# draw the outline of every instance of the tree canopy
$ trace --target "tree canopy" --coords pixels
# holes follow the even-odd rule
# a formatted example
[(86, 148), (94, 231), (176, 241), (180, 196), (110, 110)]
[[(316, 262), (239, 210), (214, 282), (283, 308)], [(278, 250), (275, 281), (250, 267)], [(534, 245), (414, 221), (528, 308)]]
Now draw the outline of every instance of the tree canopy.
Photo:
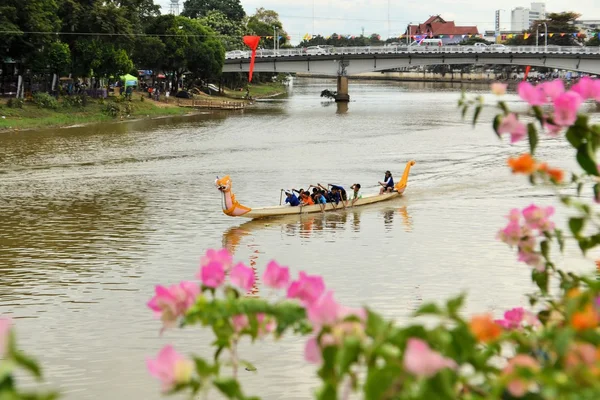
[(546, 32), (545, 22), (547, 25), (547, 30), (548, 34), (547, 41), (549, 45), (571, 46), (583, 42), (582, 38), (576, 37), (572, 34), (579, 32), (573, 23), (582, 15), (574, 12), (564, 12), (562, 13), (549, 13), (546, 20), (539, 20), (533, 22), (529, 30), (526, 31), (530, 36), (526, 38), (522, 36), (515, 37), (507, 40), (506, 44), (511, 45), (535, 45), (536, 41), (536, 33), (540, 35), (538, 38), (538, 44), (544, 44), (547, 38), (540, 36)]
[(210, 11), (218, 11), (226, 16), (230, 21), (240, 22), (245, 18), (246, 14), (239, 0), (186, 0), (184, 3), (184, 7), (181, 15), (191, 18), (201, 18), (207, 16)]
[[(247, 27), (253, 33), (262, 37), (267, 36), (274, 36), (276, 30), (279, 37), (279, 46), (285, 46), (288, 41), (286, 32), (283, 28), (282, 22), (279, 19), (278, 13), (273, 10), (269, 10), (261, 7), (257, 9), (255, 13), (248, 18)], [(262, 39), (260, 46), (264, 48), (273, 48), (274, 46), (273, 40)]]

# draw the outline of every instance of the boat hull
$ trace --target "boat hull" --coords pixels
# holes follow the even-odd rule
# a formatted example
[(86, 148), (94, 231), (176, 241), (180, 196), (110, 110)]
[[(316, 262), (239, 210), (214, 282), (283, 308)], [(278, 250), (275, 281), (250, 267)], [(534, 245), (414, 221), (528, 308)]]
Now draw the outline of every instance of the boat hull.
[[(251, 211), (239, 216), (253, 219), (290, 215), (297, 215), (322, 212), (320, 205), (310, 205), (306, 206), (277, 206), (258, 208), (253, 208)], [(356, 207), (385, 201), (396, 198), (401, 197), (403, 193), (394, 192), (389, 193), (366, 195), (356, 201), (352, 207)], [(334, 204), (328, 202), (325, 206), (324, 211), (343, 210), (343, 206), (340, 202), (334, 209)], [(347, 208), (351, 208), (351, 200), (347, 200)]]

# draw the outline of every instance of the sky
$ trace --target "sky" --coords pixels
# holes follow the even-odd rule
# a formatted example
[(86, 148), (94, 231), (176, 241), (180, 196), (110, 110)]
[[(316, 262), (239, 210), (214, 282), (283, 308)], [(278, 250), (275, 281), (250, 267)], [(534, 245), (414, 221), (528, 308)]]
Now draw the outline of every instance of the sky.
[[(409, 23), (421, 23), (432, 15), (439, 15), (446, 20), (455, 21), (457, 25), (476, 25), (481, 33), (494, 29), (495, 10), (501, 9), (500, 16), (501, 30), (510, 30), (511, 10), (516, 7), (530, 7), (530, 1), (510, 0), (497, 0), (491, 1), (479, 0), (388, 0), (240, 0), (247, 14), (253, 14), (257, 8), (262, 7), (278, 12), (284, 28), (291, 37), (292, 44), (297, 44), (305, 34), (319, 34), (326, 36), (335, 33), (347, 35), (359, 35), (364, 31), (365, 36), (376, 32), (384, 39), (388, 37), (398, 37), (404, 32)], [(572, 3), (562, 0), (549, 0), (545, 2), (547, 12), (557, 12), (572, 11), (582, 14), (581, 19), (600, 19), (600, 0), (579, 0)], [(168, 13), (170, 0), (154, 0), (163, 7), (161, 13)], [(179, 0), (181, 12), (185, 0)]]

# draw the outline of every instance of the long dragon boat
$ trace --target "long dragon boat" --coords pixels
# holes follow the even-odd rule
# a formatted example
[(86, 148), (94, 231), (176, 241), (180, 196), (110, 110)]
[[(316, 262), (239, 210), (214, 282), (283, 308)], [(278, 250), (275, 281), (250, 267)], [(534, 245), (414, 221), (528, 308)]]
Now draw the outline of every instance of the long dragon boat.
[[(323, 211), (320, 205), (292, 206), (275, 206), (256, 208), (250, 208), (239, 203), (236, 199), (232, 191), (232, 183), (231, 179), (228, 175), (216, 180), (215, 184), (218, 190), (222, 193), (223, 199), (222, 209), (226, 215), (234, 217), (243, 217), (255, 219), (288, 215), (311, 213), (315, 213), (325, 211), (339, 210), (343, 208), (341, 202), (335, 209), (333, 203), (326, 203)], [(394, 187), (393, 192), (387, 192), (382, 194), (376, 193), (364, 195), (355, 201), (352, 207), (354, 207), (381, 202), (402, 196), (407, 186), (408, 178), (411, 168), (416, 162), (412, 160), (406, 164), (401, 180)], [(347, 208), (352, 204), (352, 200), (347, 200)]]

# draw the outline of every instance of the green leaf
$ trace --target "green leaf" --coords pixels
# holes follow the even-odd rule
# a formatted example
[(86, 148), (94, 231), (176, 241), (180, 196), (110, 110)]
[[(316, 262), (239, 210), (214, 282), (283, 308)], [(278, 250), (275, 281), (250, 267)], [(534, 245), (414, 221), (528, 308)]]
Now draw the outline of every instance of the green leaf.
[(349, 371), (352, 364), (358, 361), (359, 356), (361, 348), (361, 343), (359, 339), (355, 337), (349, 337), (344, 340), (343, 346), (339, 352), (338, 351), (337, 358), (338, 370), (340, 375), (343, 376)]
[(555, 229), (555, 235), (559, 245), (560, 252), (562, 253), (564, 250), (565, 243), (563, 233), (561, 230), (557, 229)]
[(333, 384), (328, 382), (329, 383), (325, 383), (323, 387), (319, 389), (317, 396), (316, 396), (318, 400), (337, 400), (337, 388)]
[(39, 380), (43, 377), (40, 368), (35, 360), (29, 357), (20, 351), (13, 351), (12, 355), (15, 362), (19, 366), (23, 368), (29, 372), (35, 377)]
[(240, 364), (244, 366), (247, 371), (251, 371), (252, 372), (257, 371), (257, 368), (251, 363), (247, 361), (241, 359)]
[(243, 400), (244, 398), (239, 385), (238, 381), (232, 378), (217, 378), (213, 380), (213, 385), (222, 393), (230, 399), (236, 399)]
[(386, 365), (381, 368), (373, 367), (369, 369), (364, 387), (365, 400), (378, 400), (386, 398), (393, 398), (390, 396), (384, 396), (391, 387), (395, 381), (402, 378), (402, 369), (397, 365), (390, 364), (392, 365)]
[(482, 110), (482, 106), (481, 105), (477, 105), (475, 109), (473, 120), (473, 126), (476, 125), (477, 121)]
[(462, 110), (462, 117), (463, 121), (465, 119), (468, 108), (469, 107), (465, 105)]
[(501, 138), (501, 134), (498, 131), (498, 129), (502, 120), (503, 117), (502, 114), (497, 114), (499, 115), (496, 115), (493, 121), (493, 128), (498, 138)]
[(567, 130), (566, 135), (567, 140), (569, 141), (574, 148), (579, 148), (583, 142), (584, 135), (585, 133), (580, 129), (578, 127), (572, 126)]
[(577, 189), (577, 196), (579, 197), (581, 194), (581, 192), (584, 186), (584, 184), (585, 183), (582, 182), (578, 183), (577, 187), (576, 191)]
[(595, 155), (591, 145), (588, 142), (579, 146), (576, 157), (579, 164), (588, 174), (596, 176), (600, 176), (595, 159)]
[(458, 296), (447, 301), (447, 310), (449, 315), (452, 316), (456, 316), (458, 311), (462, 306), (464, 302), (466, 295), (463, 293)]
[(531, 155), (534, 155), (536, 147), (537, 147), (538, 141), (537, 129), (533, 123), (528, 123), (527, 127), (528, 129), (528, 135), (530, 150)]
[(500, 101), (499, 103), (498, 101), (498, 106), (502, 109), (505, 115), (507, 115), (511, 112), (510, 111), (507, 106), (505, 102), (504, 101)]
[(442, 314), (442, 310), (434, 303), (428, 303), (421, 306), (415, 311), (414, 315), (417, 316), (431, 314), (440, 315)]
[(367, 316), (366, 331), (368, 335), (373, 337), (378, 336), (386, 331), (387, 327), (387, 324), (383, 318), (379, 315), (373, 312), (369, 309), (367, 309)]
[(543, 240), (540, 244), (541, 252), (544, 258), (547, 260), (549, 259), (549, 241), (547, 240)]
[(536, 284), (541, 291), (545, 294), (548, 292), (548, 280), (549, 282), (548, 273), (545, 271), (537, 271), (536, 269), (532, 269), (532, 279)]
[(594, 195), (594, 200), (596, 201), (600, 201), (600, 184), (596, 183), (593, 187)]
[(218, 370), (218, 366), (212, 366), (202, 358), (194, 357), (194, 361), (196, 369), (197, 372), (200, 377), (207, 377), (213, 374), (217, 374)]
[(574, 217), (569, 219), (569, 226), (572, 233), (575, 237), (579, 237), (580, 233), (582, 230), (585, 224), (585, 219), (583, 218), (578, 218)]
[(532, 109), (536, 118), (543, 127), (544, 121), (544, 116), (542, 111), (540, 107), (538, 106), (533, 106)]

